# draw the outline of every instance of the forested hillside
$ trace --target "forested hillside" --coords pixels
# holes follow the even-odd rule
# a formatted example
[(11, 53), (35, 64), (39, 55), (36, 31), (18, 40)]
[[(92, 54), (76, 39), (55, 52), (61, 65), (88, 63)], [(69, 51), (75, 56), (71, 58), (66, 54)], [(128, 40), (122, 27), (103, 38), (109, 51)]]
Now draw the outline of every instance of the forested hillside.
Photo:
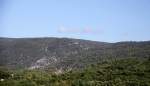
[(136, 42), (131, 41), (129, 42), (120, 42), (114, 43), (100, 42), (85, 40), (78, 39), (60, 38), (0, 38), (0, 86), (150, 86), (150, 41)]
[[(103, 61), (97, 64), (88, 66), (84, 70), (80, 71), (71, 71), (61, 74), (55, 74), (50, 72), (46, 72), (37, 70), (31, 70), (13, 71), (11, 72), (7, 70), (3, 71), (1, 69), (0, 73), (0, 77), (2, 77), (6, 80), (0, 82), (0, 86), (150, 86), (150, 60), (146, 59), (132, 58), (126, 58), (128, 59), (109, 60)], [(11, 75), (14, 74), (13, 76)]]
[(106, 59), (124, 58), (128, 57), (135, 58), (133, 57), (144, 58), (149, 58), (150, 56), (150, 41), (140, 42), (124, 42), (112, 43), (100, 42), (85, 40), (78, 39), (60, 38), (0, 38), (0, 65), (3, 66), (13, 69), (38, 69), (56, 71), (60, 71), (62, 72), (77, 69), (82, 69), (89, 65), (97, 63), (102, 61)]

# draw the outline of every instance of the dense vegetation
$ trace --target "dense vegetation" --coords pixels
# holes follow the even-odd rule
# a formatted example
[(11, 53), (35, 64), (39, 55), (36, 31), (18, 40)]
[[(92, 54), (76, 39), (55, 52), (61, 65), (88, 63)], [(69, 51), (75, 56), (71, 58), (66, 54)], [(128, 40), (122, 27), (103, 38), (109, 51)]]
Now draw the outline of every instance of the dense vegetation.
[[(150, 86), (150, 60), (146, 59), (132, 58), (127, 58), (125, 59), (116, 59), (103, 61), (97, 64), (90, 65), (90, 66), (82, 70), (78, 71), (73, 71), (65, 72), (61, 74), (55, 74), (48, 71), (29, 70), (16, 71), (8, 72), (8, 70), (3, 71), (1, 67), (0, 73), (0, 77), (1, 79), (3, 78), (5, 80), (0, 82), (0, 86)], [(12, 73), (14, 74), (12, 77)]]
[(100, 42), (85, 40), (76, 39), (62, 38), (0, 38), (0, 66), (6, 66), (10, 68), (19, 69), (32, 68), (37, 67), (43, 69), (50, 69), (53, 71), (60, 69), (64, 70), (77, 69), (82, 69), (86, 67), (87, 65), (91, 64), (95, 64), (102, 61), (103, 59), (110, 58), (121, 58), (130, 57), (149, 58), (150, 56), (150, 41), (136, 42), (124, 42), (112, 43)]
[(150, 86), (150, 41), (140, 42), (123, 42), (113, 43), (99, 42), (84, 40), (77, 39), (59, 38), (0, 38), (0, 86)]

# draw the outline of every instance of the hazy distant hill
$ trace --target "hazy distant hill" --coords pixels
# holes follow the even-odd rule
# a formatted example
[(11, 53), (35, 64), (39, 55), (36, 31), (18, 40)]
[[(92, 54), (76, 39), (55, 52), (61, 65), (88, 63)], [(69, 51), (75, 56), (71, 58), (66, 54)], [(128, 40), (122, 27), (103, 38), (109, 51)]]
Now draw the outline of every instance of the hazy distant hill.
[(106, 59), (113, 59), (118, 58), (133, 57), (146, 58), (150, 58), (150, 41), (140, 42), (124, 42), (112, 43), (100, 42), (84, 40), (77, 39), (61, 38), (0, 38), (0, 65), (3, 66), (7, 66), (11, 68), (24, 68), (33, 69), (38, 68), (43, 69), (56, 70), (61, 72), (63, 70), (69, 70), (83, 68), (88, 65), (96, 63)]

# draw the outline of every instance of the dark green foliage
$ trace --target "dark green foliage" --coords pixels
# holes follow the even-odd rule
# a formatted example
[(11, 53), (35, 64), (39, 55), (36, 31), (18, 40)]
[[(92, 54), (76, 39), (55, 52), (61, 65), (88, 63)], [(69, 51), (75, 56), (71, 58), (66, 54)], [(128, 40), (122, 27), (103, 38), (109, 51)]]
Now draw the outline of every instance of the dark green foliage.
[(9, 79), (11, 76), (11, 74), (9, 70), (3, 67), (0, 67), (0, 79)]
[(0, 69), (0, 78), (3, 79), (8, 79), (10, 76), (10, 74), (4, 71), (1, 71)]
[[(74, 71), (66, 72), (62, 74), (57, 75), (52, 73), (41, 71), (33, 70), (29, 70), (17, 72), (15, 72), (15, 74), (13, 78), (6, 79), (5, 81), (1, 82), (0, 81), (0, 86), (150, 86), (150, 61), (146, 59), (134, 59), (129, 58), (127, 59), (122, 59), (110, 60), (104, 61), (94, 65), (92, 65), (83, 70), (79, 71)], [(20, 76), (20, 78), (17, 77)]]

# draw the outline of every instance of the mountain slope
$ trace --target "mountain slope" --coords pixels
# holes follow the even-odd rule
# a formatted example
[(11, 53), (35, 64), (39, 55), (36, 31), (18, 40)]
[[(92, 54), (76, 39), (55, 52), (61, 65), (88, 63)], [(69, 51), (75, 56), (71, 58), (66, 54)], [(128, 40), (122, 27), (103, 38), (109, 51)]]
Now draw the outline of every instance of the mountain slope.
[[(39, 70), (26, 70), (22, 71), (12, 72), (5, 70), (0, 70), (0, 77), (4, 79), (2, 80), (5, 80), (0, 82), (0, 86), (150, 86), (150, 60), (142, 59), (129, 58), (127, 59), (112, 60), (107, 61), (103, 61), (100, 63), (93, 65), (89, 66), (83, 70), (81, 71), (72, 71), (66, 72), (62, 74), (56, 74)], [(13, 73), (13, 77), (11, 76)]]
[(33, 69), (37, 68), (44, 69), (48, 69), (54, 71), (56, 70), (60, 72), (65, 71), (63, 70), (81, 69), (88, 65), (97, 63), (103, 60), (113, 58), (135, 57), (144, 58), (149, 58), (150, 56), (150, 41), (140, 42), (126, 42), (112, 43), (100, 42), (84, 40), (77, 39), (61, 38), (0, 38), (0, 65), (2, 66), (6, 66), (10, 68), (22, 68)]

